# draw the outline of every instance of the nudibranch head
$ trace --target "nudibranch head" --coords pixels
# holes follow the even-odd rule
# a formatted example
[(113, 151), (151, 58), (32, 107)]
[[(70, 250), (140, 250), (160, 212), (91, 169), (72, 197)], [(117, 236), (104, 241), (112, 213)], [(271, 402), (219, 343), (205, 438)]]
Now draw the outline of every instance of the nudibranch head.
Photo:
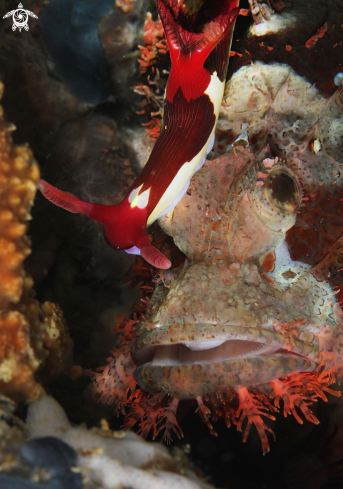
[[(158, 250), (152, 245), (145, 231), (147, 218), (147, 210), (144, 204), (145, 197), (139, 201), (139, 196), (133, 196), (131, 192), (128, 196), (121, 204), (114, 206), (88, 203), (67, 192), (62, 191), (51, 185), (44, 180), (40, 180), (39, 188), (44, 196), (56, 205), (65, 209), (73, 213), (81, 213), (103, 224), (104, 228), (104, 235), (107, 242), (111, 247), (117, 250), (126, 250), (131, 251), (136, 254), (140, 254), (150, 263), (157, 268), (166, 269), (171, 266), (170, 261)], [(129, 214), (130, 219), (126, 219)], [(131, 249), (137, 247), (135, 251)]]

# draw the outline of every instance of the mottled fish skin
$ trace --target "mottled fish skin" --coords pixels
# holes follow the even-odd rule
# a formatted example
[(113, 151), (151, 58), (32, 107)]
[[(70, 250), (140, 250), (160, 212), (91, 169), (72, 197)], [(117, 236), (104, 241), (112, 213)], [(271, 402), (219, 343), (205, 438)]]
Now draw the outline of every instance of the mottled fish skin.
[(139, 252), (149, 263), (158, 268), (165, 269), (171, 267), (171, 262), (151, 244), (145, 230), (155, 220), (171, 210), (180, 200), (186, 191), (192, 176), (203, 164), (213, 144), (215, 127), (218, 119), (224, 88), (230, 48), (234, 26), (238, 13), (238, 0), (206, 0), (194, 17), (186, 14), (183, 3), (176, 0), (157, 0), (157, 6), (164, 29), (171, 57), (171, 69), (166, 88), (162, 129), (146, 165), (121, 204), (114, 206), (87, 203), (70, 194), (59, 190), (42, 180), (40, 190), (47, 199), (73, 213), (82, 213), (104, 225), (104, 232), (107, 242), (116, 249), (126, 249), (130, 253)]
[[(267, 331), (275, 336), (273, 341), (263, 337), (259, 340), (288, 349), (284, 342), (290, 329), (294, 337), (304, 346), (290, 349), (303, 356), (302, 347), (308, 348), (306, 355), (311, 361), (306, 369), (314, 370), (322, 360), (318, 350), (323, 348), (319, 341), (322, 333), (342, 336), (340, 311), (331, 284), (317, 280), (318, 265), (314, 268), (305, 263), (294, 262), (287, 255), (287, 246), (284, 242), (285, 232), (294, 225), (302, 199), (298, 187), (300, 180), (292, 169), (285, 163), (276, 162), (264, 180), (264, 187), (256, 186), (264, 165), (255, 162), (249, 149), (243, 147), (233, 149), (224, 157), (209, 163), (195, 176), (192, 195), (183, 200), (175, 210), (162, 221), (163, 229), (173, 236), (176, 243), (191, 261), (190, 266), (171, 285), (157, 311), (138, 327), (135, 348), (139, 350), (147, 347), (205, 340), (211, 337), (225, 339), (225, 331), (220, 337), (217, 331), (233, 328), (256, 328), (256, 332)], [(280, 174), (294, 180), (294, 202), (276, 203), (274, 210), (271, 205), (269, 181)], [(255, 371), (256, 379), (244, 379), (245, 372), (236, 373), (236, 386), (262, 383), (262, 373)], [(176, 395), (177, 383), (166, 384), (166, 391), (170, 395)], [(135, 375), (141, 386), (145, 387), (141, 366)], [(271, 256), (273, 270), (264, 271), (267, 255)], [(237, 180), (242, 174), (247, 175), (247, 183), (238, 185)], [(235, 338), (232, 332), (227, 331), (226, 339)], [(151, 387), (151, 370), (148, 379)], [(181, 397), (188, 397), (184, 391)]]
[[(243, 438), (244, 442), (253, 422), (261, 437), (264, 453), (270, 449), (266, 433), (270, 431), (261, 418), (261, 407), (268, 411), (270, 400), (277, 399), (273, 409), (279, 407), (279, 398), (285, 402), (284, 414), (291, 413), (301, 422), (294, 406), (303, 406), (315, 396), (327, 400), (324, 391), (339, 395), (327, 386), (343, 377), (343, 318), (342, 307), (343, 234), (342, 147), (338, 142), (343, 129), (342, 92), (338, 91), (329, 101), (323, 99), (310, 84), (284, 65), (268, 66), (260, 64), (243, 68), (229, 81), (219, 127), (224, 140), (226, 130), (234, 142), (226, 147), (223, 155), (206, 163), (194, 177), (186, 195), (174, 210), (160, 219), (160, 224), (189, 259), (184, 266), (170, 275), (167, 289), (160, 281), (149, 304), (150, 313), (138, 324), (132, 350), (133, 360), (137, 366), (132, 374), (141, 388), (157, 397), (171, 396), (174, 400), (196, 398), (201, 415), (212, 431), (209, 416), (211, 407), (230, 423), (237, 418), (240, 431), (244, 418), (248, 417), (248, 427)], [(308, 408), (303, 408), (303, 414), (310, 422), (319, 422)], [(229, 403), (234, 397), (239, 404), (238, 410)], [(328, 245), (324, 250), (320, 245), (321, 241)], [(257, 111), (251, 110), (252, 99)]]
[[(140, 366), (133, 375), (143, 389), (153, 393), (160, 392), (183, 399), (226, 390), (228, 388), (263, 384), (281, 376), (300, 371), (315, 371), (319, 363), (318, 341), (313, 334), (325, 327), (332, 327), (332, 306), (322, 318), (322, 297), (331, 293), (329, 284), (318, 282), (311, 273), (311, 268), (305, 265), (297, 273), (297, 281), (281, 282), (275, 273), (266, 274), (260, 264), (260, 259), (272, 252), (281, 252), (285, 231), (294, 224), (302, 198), (295, 186), (294, 202), (284, 204), (283, 216), (280, 221), (280, 203), (273, 211), (260, 187), (251, 186), (251, 180), (259, 181), (257, 175), (252, 169), (252, 155), (249, 149), (243, 147), (230, 150), (225, 157), (208, 163), (195, 177), (191, 196), (183, 200), (171, 215), (165, 217), (162, 223), (164, 230), (173, 235), (175, 242), (192, 262), (164, 293), (165, 297), (154, 314), (138, 325), (133, 358), (139, 358), (139, 351), (152, 347), (211, 341), (244, 340), (269, 345), (271, 350), (281, 350), (271, 359), (258, 354), (227, 361), (192, 365), (162, 366), (149, 364)], [(265, 184), (276, 174), (290, 175), (297, 178), (285, 164), (276, 164)], [(242, 174), (250, 176), (245, 189), (237, 190), (236, 182)], [(290, 350), (300, 356), (287, 355)], [(292, 333), (294, 340), (287, 333), (287, 327)], [(291, 272), (292, 263), (286, 269)], [(211, 198), (206, 192), (210, 188)], [(260, 168), (255, 161), (254, 167)], [(238, 193), (232, 191), (235, 186)]]

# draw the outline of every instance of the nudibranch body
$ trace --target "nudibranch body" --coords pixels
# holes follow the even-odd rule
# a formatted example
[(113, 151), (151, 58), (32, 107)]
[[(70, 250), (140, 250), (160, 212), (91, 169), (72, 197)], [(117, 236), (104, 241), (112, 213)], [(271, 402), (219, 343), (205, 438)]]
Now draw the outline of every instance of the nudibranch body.
[(145, 228), (175, 207), (187, 190), (191, 177), (203, 164), (214, 143), (214, 133), (219, 113), (224, 90), (228, 59), (234, 24), (238, 13), (238, 0), (230, 0), (206, 2), (193, 18), (186, 14), (183, 3), (176, 0), (158, 0), (157, 5), (164, 28), (172, 63), (165, 96), (162, 129), (147, 163), (122, 203), (116, 206), (109, 206), (85, 202), (70, 194), (57, 189), (46, 182), (41, 180), (41, 190), (47, 199), (73, 213), (82, 213), (103, 224), (106, 239), (113, 247), (142, 255), (150, 264), (163, 269), (171, 267), (170, 261), (151, 245)]

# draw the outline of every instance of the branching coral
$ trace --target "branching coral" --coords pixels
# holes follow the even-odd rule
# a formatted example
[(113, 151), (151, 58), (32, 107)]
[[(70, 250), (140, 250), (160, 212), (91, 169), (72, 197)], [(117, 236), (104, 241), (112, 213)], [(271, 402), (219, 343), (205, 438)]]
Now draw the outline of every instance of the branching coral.
[[(14, 127), (5, 123), (1, 106), (0, 109), (0, 256), (0, 392), (16, 400), (31, 399), (36, 398), (41, 391), (41, 385), (37, 382), (35, 374), (44, 363), (50, 366), (40, 376), (46, 380), (51, 380), (60, 374), (65, 368), (66, 359), (71, 357), (71, 341), (58, 306), (47, 302), (41, 306), (34, 298), (31, 279), (25, 276), (23, 263), (30, 251), (30, 243), (25, 235), (32, 205), (39, 177), (38, 167), (28, 147), (14, 147), (10, 134)], [(0, 85), (0, 96), (4, 86)]]

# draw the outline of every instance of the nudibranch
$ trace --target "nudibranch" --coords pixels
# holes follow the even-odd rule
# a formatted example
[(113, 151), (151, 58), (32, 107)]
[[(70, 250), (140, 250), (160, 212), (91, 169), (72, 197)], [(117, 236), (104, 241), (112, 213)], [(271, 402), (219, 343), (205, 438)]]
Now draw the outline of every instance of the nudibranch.
[(187, 13), (183, 2), (176, 0), (157, 0), (157, 6), (164, 29), (171, 57), (171, 69), (166, 89), (164, 104), (164, 113), (161, 133), (143, 170), (132, 186), (123, 202), (116, 206), (85, 202), (73, 195), (60, 190), (41, 179), (40, 189), (44, 196), (53, 203), (73, 213), (82, 213), (104, 225), (105, 238), (112, 247), (125, 250), (129, 253), (140, 254), (153, 266), (163, 269), (170, 268), (171, 262), (151, 244), (145, 228), (175, 207), (187, 190), (191, 178), (196, 171), (200, 169), (213, 145), (214, 133), (223, 95), (229, 52), (234, 26), (238, 13), (238, 0), (207, 1), (193, 17)]

